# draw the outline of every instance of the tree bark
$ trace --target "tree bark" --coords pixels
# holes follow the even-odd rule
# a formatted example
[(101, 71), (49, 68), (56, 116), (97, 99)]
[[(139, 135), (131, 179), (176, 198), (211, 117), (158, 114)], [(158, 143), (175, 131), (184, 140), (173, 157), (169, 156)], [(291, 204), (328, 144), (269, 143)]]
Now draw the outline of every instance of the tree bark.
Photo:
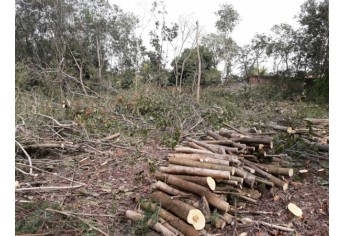
[[(174, 233), (170, 230), (164, 226), (160, 223), (154, 223), (151, 218), (150, 220), (149, 218), (148, 222), (147, 222), (149, 227), (153, 229), (157, 232), (160, 233), (165, 236), (175, 236), (175, 233)], [(127, 210), (125, 214), (126, 217), (134, 221), (138, 221), (144, 219), (145, 216), (137, 212), (131, 210)]]
[(215, 180), (211, 177), (202, 177), (198, 176), (180, 175), (171, 175), (180, 178), (193, 183), (199, 184), (199, 185), (207, 187), (213, 191), (214, 189), (215, 191), (216, 184)]
[(147, 202), (143, 202), (139, 204), (143, 207), (143, 208), (154, 212), (154, 211), (158, 211), (158, 215), (161, 217), (171, 225), (181, 232), (187, 236), (198, 236), (199, 234), (199, 232), (189, 225), (180, 219), (169, 212), (163, 209), (158, 207), (156, 204)]
[(186, 139), (190, 141), (191, 141), (196, 144), (211, 151), (211, 152), (219, 154), (223, 154), (223, 148), (219, 146), (205, 143), (194, 139)]
[(255, 164), (259, 167), (265, 171), (271, 174), (273, 174), (289, 176), (289, 177), (293, 176), (294, 172), (292, 168), (284, 168), (277, 166), (269, 165), (259, 164)]
[(173, 213), (180, 218), (192, 225), (196, 230), (200, 230), (204, 228), (205, 226), (205, 218), (201, 211), (177, 199), (170, 199), (170, 197), (166, 194), (162, 192), (158, 191), (155, 192), (150, 195), (154, 199), (160, 202), (162, 206), (163, 207), (167, 210)]
[(199, 196), (205, 196), (210, 205), (214, 206), (216, 208), (225, 212), (228, 212), (230, 209), (230, 204), (225, 201), (219, 198), (219, 196), (213, 193), (205, 187), (184, 180), (174, 176), (157, 172), (155, 175), (156, 179), (163, 181), (165, 181), (184, 190), (191, 192)]
[(169, 154), (169, 157), (172, 157), (184, 159), (188, 159), (190, 160), (202, 162), (215, 164), (228, 166), (230, 165), (230, 161), (226, 160), (218, 159), (210, 157), (207, 157), (207, 155), (197, 154), (189, 154), (177, 153), (175, 154)]
[(201, 60), (199, 48), (199, 23), (197, 20), (196, 25), (196, 43), (197, 47), (198, 63), (198, 76), (196, 92), (196, 98), (197, 102), (199, 102), (200, 96), (200, 90), (201, 74)]
[(244, 160), (241, 160), (244, 164), (252, 168), (259, 174), (266, 178), (267, 178), (277, 186), (282, 187), (284, 191), (287, 190), (288, 186), (288, 183), (285, 182), (266, 172), (262, 170), (249, 161), (242, 159)]
[(162, 191), (167, 193), (171, 195), (178, 195), (182, 196), (185, 195), (189, 195), (188, 193), (178, 190), (168, 185), (163, 182), (159, 181), (158, 181), (154, 184), (154, 188), (155, 188)]
[(217, 165), (218, 164), (199, 162), (191, 160), (185, 160), (180, 158), (174, 157), (169, 157), (169, 161), (171, 164), (175, 164), (179, 165), (196, 167), (209, 169), (216, 170), (228, 171), (231, 174), (229, 175), (234, 175), (235, 173), (235, 168), (231, 166)]
[(182, 174), (204, 176), (209, 176), (213, 178), (222, 179), (229, 179), (230, 175), (229, 171), (218, 170), (208, 169), (194, 167), (175, 165), (171, 164), (167, 167), (161, 167), (158, 169), (162, 172), (172, 174)]

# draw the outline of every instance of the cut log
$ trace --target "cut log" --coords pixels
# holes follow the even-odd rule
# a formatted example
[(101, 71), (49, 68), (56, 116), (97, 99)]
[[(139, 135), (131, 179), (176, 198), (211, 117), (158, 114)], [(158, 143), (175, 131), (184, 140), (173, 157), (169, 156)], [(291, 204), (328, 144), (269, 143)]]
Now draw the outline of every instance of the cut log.
[(256, 178), (257, 177), (252, 174), (240, 168), (235, 168), (235, 175), (243, 178), (244, 181), (242, 181), (252, 187), (254, 185)]
[(303, 214), (302, 210), (293, 203), (289, 203), (288, 206), (288, 210), (294, 215), (298, 217), (301, 217)]
[(161, 173), (156, 171), (155, 175), (156, 179), (166, 182), (170, 184), (178, 187), (184, 190), (195, 194), (199, 196), (205, 196), (210, 205), (211, 205), (222, 211), (226, 212), (230, 209), (230, 205), (227, 202), (220, 199), (219, 196), (213, 193), (208, 189), (207, 188), (191, 182), (181, 179), (177, 177), (166, 174)]
[(199, 208), (205, 217), (206, 222), (209, 222), (211, 217), (211, 213), (209, 205), (205, 196), (200, 197)]
[(288, 176), (291, 177), (293, 176), (294, 172), (292, 168), (284, 168), (277, 166), (272, 165), (258, 164), (254, 164), (257, 166), (267, 172), (271, 174), (282, 175)]
[(263, 138), (259, 137), (245, 137), (241, 138), (233, 138), (232, 140), (233, 142), (237, 142), (244, 143), (248, 145), (257, 144), (263, 144), (267, 146), (271, 149), (273, 148), (273, 144), (272, 139), (271, 137), (267, 137)]
[(193, 142), (187, 142), (188, 146), (192, 148), (201, 150), (208, 151), (207, 149)]
[(213, 191), (214, 189), (215, 191), (216, 184), (215, 180), (211, 177), (192, 176), (187, 175), (172, 175), (174, 176), (185, 180), (191, 182), (207, 187)]
[(271, 124), (258, 123), (254, 123), (255, 126), (259, 126), (273, 128), (271, 129), (282, 131), (289, 133), (293, 133), (293, 129), (290, 127), (281, 126), (276, 124), (270, 123)]
[(230, 176), (230, 179), (228, 180), (216, 180), (217, 184), (218, 182), (221, 183), (226, 183), (224, 184), (231, 183), (228, 181), (236, 181), (238, 184), (243, 185), (243, 178), (235, 176)]
[(256, 177), (256, 181), (260, 183), (262, 183), (269, 186), (273, 187), (274, 185), (275, 184), (265, 179), (258, 177)]
[[(164, 226), (160, 223), (154, 223), (152, 219), (149, 219), (148, 222), (147, 221), (149, 227), (153, 229), (157, 232), (160, 233), (165, 236), (172, 236), (176, 235), (175, 233)], [(131, 210), (127, 210), (125, 213), (125, 216), (130, 219), (134, 221), (138, 221), (144, 219), (145, 217), (145, 216), (141, 214)]]
[(207, 150), (203, 150), (191, 148), (185, 147), (176, 147), (175, 150), (177, 153), (191, 153), (206, 154), (212, 154), (212, 152)]
[(230, 192), (228, 191), (236, 192), (240, 193), (241, 191), (241, 190), (235, 187), (229, 185), (226, 185), (222, 186), (216, 186), (215, 192), (223, 191), (224, 193), (225, 191)]
[(220, 219), (221, 217), (227, 224), (231, 224), (233, 222), (234, 218), (234, 216), (233, 216), (228, 213), (224, 213), (223, 215), (220, 215)]
[(157, 181), (154, 185), (155, 188), (162, 191), (167, 193), (171, 195), (176, 195), (174, 196), (178, 195), (179, 196), (190, 195), (190, 194), (176, 189), (160, 181)]
[(252, 162), (258, 163), (259, 162), (257, 157), (254, 155), (247, 154), (243, 154), (240, 156)]
[(188, 159), (201, 162), (210, 163), (215, 164), (229, 166), (231, 161), (227, 160), (220, 159), (209, 157), (207, 155), (201, 154), (188, 154), (180, 153), (177, 153), (173, 154), (168, 154), (169, 157), (175, 157), (183, 159)]
[(191, 226), (186, 223), (171, 213), (163, 209), (158, 207), (156, 204), (148, 202), (141, 202), (140, 204), (143, 208), (148, 210), (152, 212), (158, 211), (158, 215), (161, 217), (171, 225), (178, 230), (187, 236), (198, 236), (199, 232)]
[[(203, 176), (210, 177), (218, 179), (229, 179), (230, 177), (230, 172), (228, 171), (209, 169), (179, 165), (169, 164), (169, 166), (167, 167), (161, 167), (160, 166), (159, 171), (166, 173), (172, 174), (191, 175)], [(208, 163), (199, 163), (202, 164), (210, 164)]]
[(206, 223), (205, 218), (201, 211), (177, 199), (172, 200), (169, 195), (159, 191), (158, 191), (151, 193), (151, 197), (156, 200), (160, 202), (163, 207), (167, 210), (173, 213), (180, 218), (192, 225), (196, 230), (200, 230), (204, 228)]
[(255, 170), (251, 168), (246, 166), (242, 166), (242, 168), (252, 174), (256, 173), (255, 172)]
[[(169, 157), (172, 157), (170, 156), (185, 158), (194, 160), (198, 158), (203, 159), (208, 159), (211, 161), (205, 161), (203, 162), (213, 163), (213, 161), (215, 162), (215, 160), (213, 160), (211, 159), (216, 159), (220, 160), (229, 161), (228, 165), (229, 164), (236, 164), (236, 165), (240, 164), (240, 162), (238, 158), (238, 156), (231, 154), (222, 155), (213, 153), (174, 153), (172, 154), (168, 154)], [(187, 157), (187, 155), (191, 156), (192, 157)], [(214, 164), (218, 164), (216, 163), (214, 163)]]
[[(191, 160), (184, 160), (180, 158), (173, 157), (169, 157), (169, 161), (172, 165), (173, 164), (184, 166), (196, 167), (208, 169), (217, 170), (227, 171), (232, 175), (236, 174), (235, 173), (235, 168), (231, 166), (217, 165), (218, 164), (208, 163), (199, 162)], [(203, 176), (205, 176), (204, 174)]]
[(306, 143), (310, 145), (313, 145), (317, 147), (319, 151), (326, 152), (330, 151), (329, 150), (329, 146), (328, 144), (324, 144), (313, 142), (310, 141), (304, 138), (301, 139)]
[(240, 134), (245, 135), (247, 135), (245, 133), (238, 129), (224, 122), (222, 123), (229, 128), (230, 128)]
[(163, 218), (159, 217), (158, 218), (158, 222), (160, 223), (174, 233), (174, 236), (183, 236), (183, 234), (172, 226), (166, 221)]
[(200, 146), (207, 149), (208, 150), (214, 153), (223, 154), (224, 148), (220, 147), (222, 146), (209, 144), (190, 138), (187, 138), (187, 140), (192, 142), (198, 145), (199, 146)]
[(207, 135), (215, 139), (216, 140), (228, 140), (226, 138), (216, 133), (211, 131), (207, 131)]
[(329, 119), (325, 119), (309, 118), (304, 118), (303, 120), (307, 122), (309, 122), (314, 125), (320, 125), (329, 126)]
[(251, 162), (244, 159), (242, 160), (241, 160), (244, 164), (252, 168), (259, 174), (268, 179), (272, 182), (277, 186), (281, 187), (284, 191), (287, 190), (288, 186), (288, 183), (285, 182), (270, 174), (262, 170), (256, 166), (254, 165), (256, 164), (252, 163)]
[(227, 129), (222, 128), (221, 130), (220, 128), (219, 135), (220, 135), (225, 138), (225, 137), (229, 139), (234, 138), (238, 138), (242, 136), (237, 132), (232, 131)]

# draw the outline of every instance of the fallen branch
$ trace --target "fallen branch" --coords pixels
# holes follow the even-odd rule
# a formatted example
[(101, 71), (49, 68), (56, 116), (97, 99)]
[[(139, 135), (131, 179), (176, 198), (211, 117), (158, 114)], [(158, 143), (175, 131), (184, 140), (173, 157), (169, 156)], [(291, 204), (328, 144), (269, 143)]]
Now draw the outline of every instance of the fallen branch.
[(33, 169), (31, 157), (30, 156), (19, 142), (15, 140), (15, 142), (22, 150), (28, 159), (30, 170), (29, 174), (32, 175), (34, 175), (32, 169)]
[[(147, 223), (149, 227), (153, 229), (157, 232), (162, 234), (164, 236), (173, 236), (176, 234), (158, 222), (154, 223), (155, 222), (151, 219), (149, 219)], [(137, 212), (129, 210), (127, 210), (125, 214), (126, 217), (134, 221), (138, 221), (144, 219), (145, 217), (145, 216)]]
[(221, 165), (210, 163), (201, 162), (190, 160), (174, 157), (169, 157), (169, 163), (179, 165), (186, 166), (203, 168), (207, 169), (218, 170), (227, 171), (231, 174), (229, 175), (234, 175), (235, 173), (235, 168), (230, 166)]
[(200, 168), (196, 167), (183, 166), (170, 164), (169, 165), (168, 167), (161, 167), (160, 166), (159, 171), (166, 173), (173, 174), (182, 174), (203, 176), (207, 177), (209, 176), (214, 178), (223, 179), (229, 179), (230, 175), (229, 171), (217, 170)]
[(156, 179), (167, 182), (168, 183), (178, 187), (182, 189), (193, 193), (199, 196), (205, 196), (210, 205), (211, 205), (225, 212), (227, 212), (230, 208), (230, 207), (229, 203), (223, 200), (217, 195), (213, 193), (208, 189), (207, 188), (194, 183), (189, 182), (174, 176), (169, 175), (158, 172), (156, 172), (155, 175)]
[(15, 189), (16, 192), (31, 191), (50, 191), (61, 190), (72, 189), (76, 189), (81, 187), (84, 185), (77, 185), (75, 186), (57, 186), (41, 187), (37, 187), (23, 188), (19, 188)]
[(207, 187), (212, 190), (215, 190), (216, 184), (215, 180), (211, 177), (194, 176), (184, 175), (172, 175), (174, 176), (185, 180), (194, 183), (199, 184), (199, 185)]
[(278, 229), (284, 231), (290, 232), (294, 232), (295, 230), (290, 228), (277, 225), (261, 221), (256, 221), (256, 222), (265, 226)]
[(167, 211), (163, 209), (158, 207), (156, 204), (148, 202), (142, 202), (141, 201), (140, 206), (152, 212), (158, 211), (158, 215), (161, 217), (171, 225), (178, 230), (187, 236), (198, 236), (199, 232), (189, 225), (174, 215)]
[[(42, 172), (45, 173), (61, 178), (69, 181), (75, 183), (85, 186), (87, 185), (84, 183), (83, 183), (73, 180), (70, 179), (57, 174), (58, 173), (55, 173), (49, 172), (39, 168), (33, 166), (32, 168)], [(29, 167), (28, 165), (20, 163), (14, 163), (17, 165), (25, 166)]]
[(72, 215), (74, 214), (69, 214), (68, 212), (60, 211), (54, 209), (46, 208), (45, 211), (57, 213), (68, 216), (71, 216), (76, 218), (80, 220), (84, 223), (88, 225), (89, 227), (102, 234), (106, 236), (109, 236), (109, 234), (108, 234), (96, 227), (92, 225), (85, 220), (81, 218), (78, 216)]
[(237, 132), (238, 133), (242, 134), (243, 135), (247, 135), (245, 133), (230, 125), (224, 122), (222, 123), (229, 128), (230, 128)]
[(151, 197), (156, 200), (159, 201), (164, 208), (173, 213), (181, 219), (182, 219), (192, 225), (196, 230), (200, 230), (204, 228), (206, 223), (205, 218), (201, 211), (177, 199), (172, 199), (166, 194), (162, 192), (158, 191), (151, 193)]

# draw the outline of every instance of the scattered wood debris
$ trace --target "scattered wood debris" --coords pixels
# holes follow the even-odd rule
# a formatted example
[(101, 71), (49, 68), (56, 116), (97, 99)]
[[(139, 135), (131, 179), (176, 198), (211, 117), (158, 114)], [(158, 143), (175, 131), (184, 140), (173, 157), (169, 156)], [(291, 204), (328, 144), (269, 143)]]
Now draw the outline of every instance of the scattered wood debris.
[[(285, 159), (289, 154), (268, 154), (273, 147), (273, 132), (262, 133), (255, 128), (248, 129), (244, 131), (235, 128), (229, 125), (225, 124), (229, 129), (223, 128), (217, 132), (207, 131), (207, 138), (203, 140), (197, 140), (189, 138), (179, 146), (175, 148), (175, 152), (168, 155), (169, 166), (161, 166), (154, 176), (157, 181), (154, 185), (154, 191), (148, 199), (138, 200), (140, 206), (145, 209), (151, 208), (157, 211), (159, 216), (169, 223), (178, 231), (185, 235), (210, 235), (212, 227), (223, 229), (227, 223), (236, 227), (236, 224), (262, 225), (288, 232), (294, 232), (293, 228), (261, 221), (235, 216), (243, 207), (242, 201), (254, 204), (259, 204), (262, 193), (259, 186), (265, 186), (269, 188), (280, 189), (288, 192), (288, 179), (294, 175), (294, 170), (288, 167), (289, 163)], [(265, 126), (275, 130), (293, 135), (297, 134), (309, 140), (314, 131), (321, 131), (324, 135), (328, 134), (325, 122), (304, 119), (308, 122), (313, 122), (318, 125), (318, 130), (309, 127), (309, 131), (305, 133), (305, 128), (296, 129), (272, 124)], [(287, 209), (296, 216), (302, 217), (302, 210), (290, 202)], [(216, 209), (220, 216), (215, 221), (211, 212)], [(255, 214), (281, 214), (276, 212), (259, 212)], [(309, 171), (305, 170), (297, 172), (302, 175)], [(233, 204), (232, 199), (238, 199), (238, 204)], [(249, 210), (245, 211), (241, 212), (252, 212)]]

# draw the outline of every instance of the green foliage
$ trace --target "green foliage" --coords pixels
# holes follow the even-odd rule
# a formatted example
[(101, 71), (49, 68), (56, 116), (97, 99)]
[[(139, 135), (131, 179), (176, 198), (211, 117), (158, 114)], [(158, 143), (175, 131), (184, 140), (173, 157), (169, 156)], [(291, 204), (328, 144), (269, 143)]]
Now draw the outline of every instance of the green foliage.
[(307, 94), (308, 100), (323, 104), (328, 104), (329, 100), (329, 79), (327, 78), (318, 78), (320, 79), (315, 79), (313, 85), (312, 84), (311, 88), (307, 89)]
[[(196, 47), (195, 49), (185, 48), (180, 58), (175, 58), (171, 64), (174, 68), (169, 79), (170, 84), (175, 84), (174, 72), (178, 74), (180, 79), (182, 73), (182, 85), (192, 85), (195, 80), (197, 73), (198, 63)], [(215, 77), (219, 75), (218, 82), (220, 82), (220, 72), (214, 67), (213, 56), (213, 52), (209, 50), (206, 46), (200, 46), (199, 51), (200, 49), (201, 65), (202, 63), (201, 85), (210, 85), (216, 83), (217, 78)], [(178, 60), (177, 66), (176, 68), (175, 60)]]
[(239, 23), (240, 19), (238, 12), (235, 10), (231, 4), (222, 4), (221, 6), (220, 4), (220, 9), (215, 13), (219, 18), (216, 22), (216, 24), (215, 25), (218, 30), (219, 31), (227, 35), (232, 32), (235, 26)]

